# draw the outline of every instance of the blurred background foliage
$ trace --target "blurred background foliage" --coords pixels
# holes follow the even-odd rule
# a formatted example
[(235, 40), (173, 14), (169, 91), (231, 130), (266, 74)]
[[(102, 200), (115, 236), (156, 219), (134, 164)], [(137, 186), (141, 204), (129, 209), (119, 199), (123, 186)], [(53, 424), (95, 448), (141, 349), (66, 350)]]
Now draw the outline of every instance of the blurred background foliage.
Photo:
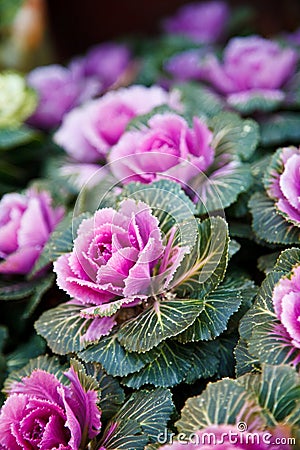
[[(153, 35), (157, 35), (163, 18), (173, 13), (182, 5), (191, 1), (187, 0), (157, 0), (138, 2), (134, 0), (112, 0), (108, 1), (88, 0), (84, 2), (76, 0), (0, 0), (0, 68), (13, 68), (25, 71), (39, 65), (56, 62), (64, 62), (73, 56), (84, 52), (91, 46), (107, 40)], [(232, 10), (233, 20), (236, 10), (245, 15), (245, 23), (239, 19), (242, 28), (238, 30), (240, 35), (254, 32), (267, 37), (278, 34), (284, 30), (290, 32), (298, 28), (300, 24), (300, 1), (295, 0), (226, 0)]]

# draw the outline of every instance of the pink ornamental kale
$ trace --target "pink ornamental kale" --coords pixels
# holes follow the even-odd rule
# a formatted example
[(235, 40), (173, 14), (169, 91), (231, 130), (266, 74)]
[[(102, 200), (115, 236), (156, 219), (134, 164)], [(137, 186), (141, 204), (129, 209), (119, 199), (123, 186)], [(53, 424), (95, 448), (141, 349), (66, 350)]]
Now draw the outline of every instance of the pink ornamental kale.
[(272, 169), (268, 177), (267, 184), (267, 192), (269, 196), (275, 200), (276, 207), (279, 213), (288, 221), (299, 227), (300, 227), (300, 150), (295, 147), (288, 147), (279, 150), (278, 155), (274, 154), (274, 158), (278, 159), (278, 170)]
[(79, 228), (72, 253), (61, 255), (54, 264), (54, 270), (57, 275), (57, 284), (75, 299), (77, 303), (83, 305), (82, 316), (94, 319), (91, 324), (85, 337), (86, 340), (93, 340), (109, 333), (112, 328), (116, 323), (116, 311), (121, 308), (131, 307), (140, 304), (151, 295), (157, 294), (159, 290), (165, 290), (168, 285), (186, 250), (184, 247), (172, 246), (174, 236), (172, 232), (168, 244), (164, 246), (157, 218), (153, 216), (148, 205), (140, 201), (136, 202), (131, 199), (126, 199), (121, 202), (118, 211), (112, 208), (105, 208), (97, 211), (92, 218), (83, 220)]
[(185, 36), (194, 41), (200, 43), (212, 43), (218, 41), (224, 34), (229, 18), (229, 9), (225, 2), (219, 1), (211, 1), (213, 2), (193, 3), (181, 7), (175, 15), (165, 20), (164, 28), (167, 33)]
[(64, 148), (69, 155), (77, 161), (89, 163), (105, 158), (108, 151), (112, 146), (116, 144), (125, 130), (130, 120), (139, 115), (146, 114), (156, 107), (165, 104), (175, 108), (180, 105), (175, 97), (158, 86), (146, 87), (137, 85), (127, 88), (123, 88), (106, 94), (101, 98), (93, 101), (79, 108), (73, 110), (65, 116), (63, 123), (54, 136), (55, 142)]
[(0, 422), (1, 449), (14, 450), (30, 449), (35, 450), (47, 450), (51, 449), (68, 450), (77, 450), (86, 446), (88, 441), (94, 438), (99, 432), (101, 427), (100, 412), (97, 406), (97, 392), (93, 390), (84, 390), (75, 371), (72, 367), (65, 375), (70, 381), (70, 386), (63, 386), (54, 375), (39, 369), (34, 371), (29, 377), (23, 378), (21, 382), (15, 382), (12, 386), (8, 398), (1, 409)]
[(109, 43), (105, 43), (90, 50), (87, 55), (81, 58), (74, 59), (67, 68), (59, 65), (50, 65), (36, 68), (29, 73), (27, 80), (29, 85), (36, 90), (39, 98), (37, 109), (29, 119), (29, 123), (39, 128), (48, 129), (58, 126), (67, 112), (86, 101), (102, 93), (119, 80), (124, 73), (130, 62), (130, 53), (127, 46)]
[(189, 126), (185, 119), (178, 115), (171, 113), (153, 115), (148, 122), (148, 127), (138, 131), (127, 131), (121, 138), (117, 145), (112, 148), (109, 158), (113, 174), (125, 184), (132, 181), (138, 181), (144, 183), (148, 183), (166, 176), (186, 184), (191, 178), (206, 170), (212, 164), (214, 157), (214, 151), (211, 146), (212, 138), (212, 133), (200, 118), (194, 117), (192, 127)]
[(62, 207), (51, 207), (51, 196), (46, 192), (37, 192), (34, 190), (28, 190), (25, 194), (11, 193), (4, 195), (0, 202), (0, 256), (2, 260), (0, 263), (0, 273), (21, 274), (26, 274), (30, 271), (41, 252), (51, 233), (62, 218), (64, 211)]
[(112, 42), (107, 42), (92, 48), (85, 56), (73, 59), (69, 66), (72, 72), (82, 87), (81, 100), (85, 100), (101, 94), (117, 82), (124, 74), (130, 63), (131, 57), (130, 52), (127, 46), (120, 44), (116, 44)]
[(173, 76), (175, 80), (181, 81), (196, 80), (204, 80), (206, 72), (203, 64), (203, 60), (209, 52), (211, 48), (207, 47), (198, 49), (190, 49), (183, 52), (177, 54), (173, 56), (164, 63), (164, 69)]
[(36, 90), (39, 98), (37, 109), (29, 119), (30, 124), (39, 128), (49, 129), (58, 126), (65, 114), (78, 104), (78, 99), (80, 95), (80, 86), (74, 75), (70, 69), (57, 65), (50, 65), (36, 68), (29, 73), (27, 80), (29, 86)]
[(213, 53), (206, 58), (204, 64), (206, 73), (204, 78), (218, 91), (222, 94), (226, 95), (229, 103), (233, 105), (240, 102), (244, 102), (257, 95), (273, 100), (281, 100), (285, 97), (282, 89), (285, 83), (294, 75), (297, 61), (297, 54), (292, 48), (281, 48), (279, 44), (273, 41), (256, 36), (240, 37), (231, 39), (224, 51), (222, 64)]
[(281, 278), (275, 287), (273, 293), (273, 305), (278, 319), (284, 327), (290, 339), (293, 346), (300, 349), (300, 266), (296, 266), (290, 276)]

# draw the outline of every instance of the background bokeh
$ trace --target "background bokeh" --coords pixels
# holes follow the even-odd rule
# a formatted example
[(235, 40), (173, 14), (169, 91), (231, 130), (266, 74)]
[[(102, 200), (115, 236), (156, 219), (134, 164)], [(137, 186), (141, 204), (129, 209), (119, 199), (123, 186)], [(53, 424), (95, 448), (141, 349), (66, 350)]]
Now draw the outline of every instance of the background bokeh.
[[(91, 0), (84, 1), (80, 0), (47, 0), (49, 25), (56, 52), (60, 58), (67, 58), (77, 53), (83, 52), (91, 45), (102, 41), (116, 38), (131, 34), (155, 34), (159, 29), (159, 24), (164, 17), (174, 13), (178, 7), (191, 1), (183, 0), (154, 0), (150, 1), (122, 0), (111, 0), (107, 1)], [(229, 0), (228, 4), (234, 8), (240, 6), (247, 6), (253, 9), (251, 24), (257, 33), (267, 36), (278, 33), (283, 30), (292, 31), (300, 26), (300, 0)]]

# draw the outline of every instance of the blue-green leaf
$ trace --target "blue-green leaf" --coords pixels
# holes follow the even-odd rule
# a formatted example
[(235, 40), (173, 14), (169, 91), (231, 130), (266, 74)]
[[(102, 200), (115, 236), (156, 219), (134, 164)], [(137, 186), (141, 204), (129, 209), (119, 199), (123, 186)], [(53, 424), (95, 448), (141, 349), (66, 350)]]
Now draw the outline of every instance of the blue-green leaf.
[(0, 128), (0, 150), (7, 150), (11, 149), (20, 145), (26, 144), (36, 139), (38, 135), (37, 131), (23, 125), (24, 126), (9, 128)]
[(236, 161), (235, 162), (224, 166), (224, 167), (212, 169), (211, 173), (207, 175), (201, 174), (193, 179), (190, 183), (191, 186), (199, 198), (197, 205), (197, 210), (200, 215), (206, 214), (208, 212), (218, 211), (226, 208), (234, 203), (240, 194), (248, 190), (253, 181), (249, 165)]
[(270, 112), (276, 110), (282, 103), (282, 97), (275, 98), (267, 97), (257, 94), (253, 94), (250, 98), (245, 99), (237, 94), (233, 97), (232, 95), (229, 99), (229, 104), (237, 110), (244, 115), (248, 115), (253, 113), (257, 111), (262, 112)]
[(228, 260), (228, 246), (229, 242), (228, 229), (226, 222), (221, 217), (212, 217), (198, 223), (198, 234), (196, 244), (190, 253), (185, 256), (180, 266), (177, 270), (172, 281), (172, 284), (179, 296), (185, 297), (191, 295), (194, 297), (203, 298), (221, 282), (224, 276)]
[(259, 142), (259, 128), (257, 123), (251, 119), (241, 119), (239, 115), (229, 112), (222, 112), (211, 119), (209, 123), (214, 132), (213, 145), (216, 150), (216, 155), (225, 154), (230, 154), (235, 157), (239, 157), (243, 160), (247, 160), (251, 157)]
[(198, 83), (188, 82), (190, 83), (185, 82), (174, 86), (173, 90), (180, 92), (180, 99), (184, 106), (184, 116), (191, 120), (194, 116), (198, 116), (213, 117), (217, 114), (220, 113), (224, 106), (222, 100), (215, 94), (210, 90), (203, 86)]
[(177, 335), (192, 324), (203, 309), (203, 301), (196, 299), (182, 299), (174, 297), (175, 298), (164, 299), (160, 301), (156, 299), (151, 307), (147, 309), (138, 316), (122, 325), (118, 333), (118, 338), (126, 350), (133, 352), (145, 352), (156, 346), (165, 339)]
[(107, 373), (113, 376), (125, 376), (133, 372), (137, 372), (147, 364), (157, 357), (158, 352), (155, 348), (149, 352), (140, 354), (126, 351), (119, 342), (116, 334), (101, 338), (99, 342), (88, 347), (83, 351), (79, 355), (81, 359), (87, 362), (98, 362), (103, 366)]
[(47, 355), (41, 355), (34, 359), (31, 359), (25, 366), (18, 370), (12, 371), (9, 375), (5, 382), (4, 387), (4, 392), (9, 393), (13, 385), (13, 383), (21, 381), (25, 377), (30, 376), (33, 371), (37, 369), (44, 370), (55, 375), (59, 380), (63, 382), (67, 382), (67, 380), (63, 373), (67, 368), (66, 366), (60, 364), (58, 357), (51, 357)]
[(157, 387), (171, 387), (183, 381), (192, 363), (193, 349), (194, 349), (193, 345), (184, 345), (180, 344), (175, 341), (169, 340), (161, 344), (158, 348), (159, 352), (159, 356), (151, 362), (146, 365), (138, 372), (123, 378), (122, 383), (130, 387), (137, 389), (144, 385), (151, 384)]
[(166, 234), (173, 225), (179, 226), (184, 223), (194, 221), (194, 215), (196, 211), (194, 204), (184, 192), (179, 184), (173, 181), (167, 180), (160, 180), (147, 185), (139, 183), (130, 183), (123, 188), (119, 198), (121, 200), (125, 198), (131, 198), (137, 201), (142, 201), (151, 207), (153, 213), (159, 220), (161, 230)]
[(256, 429), (262, 429), (266, 421), (261, 408), (243, 386), (239, 385), (235, 380), (229, 379), (224, 379), (214, 383), (209, 383), (206, 389), (201, 395), (194, 397), (188, 399), (181, 413), (181, 417), (176, 423), (178, 431), (189, 434), (212, 425), (225, 424), (230, 424), (234, 425), (238, 421), (245, 421), (249, 426), (252, 422), (256, 423)]
[(158, 389), (151, 391), (141, 391), (133, 394), (113, 418), (104, 432), (104, 436), (101, 440), (100, 445), (108, 450), (124, 449), (131, 450), (144, 450), (146, 444), (157, 439), (157, 435), (164, 430), (173, 410), (173, 405), (170, 391), (163, 389)]
[(267, 117), (260, 121), (261, 141), (262, 146), (279, 146), (283, 144), (292, 144), (290, 143), (298, 144), (300, 140), (300, 114), (297, 112), (281, 112)]
[(54, 352), (61, 355), (77, 352), (85, 348), (86, 344), (82, 338), (90, 321), (81, 317), (80, 312), (82, 309), (82, 305), (79, 305), (71, 301), (60, 305), (43, 313), (35, 323), (35, 328), (38, 334), (45, 338), (49, 347)]
[(253, 288), (253, 283), (248, 279), (240, 277), (236, 278), (228, 277), (223, 283), (219, 285), (217, 289), (207, 296), (203, 301), (203, 310), (195, 320), (193, 324), (177, 337), (180, 342), (184, 343), (192, 341), (207, 340), (213, 339), (221, 334), (226, 328), (230, 316), (239, 309), (243, 298), (243, 293), (247, 291), (250, 287)]

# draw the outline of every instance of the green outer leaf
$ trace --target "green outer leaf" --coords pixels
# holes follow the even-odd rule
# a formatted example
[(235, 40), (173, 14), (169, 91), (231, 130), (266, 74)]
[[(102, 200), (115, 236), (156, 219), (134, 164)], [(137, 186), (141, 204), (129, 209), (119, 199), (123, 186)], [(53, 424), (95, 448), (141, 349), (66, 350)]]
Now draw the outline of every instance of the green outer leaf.
[(186, 255), (177, 271), (176, 271), (172, 281), (178, 295), (184, 297), (188, 296), (189, 294), (203, 298), (221, 282), (224, 276), (228, 260), (228, 250), (229, 240), (227, 223), (221, 217), (211, 217), (198, 224), (198, 234), (196, 243), (190, 254)]
[(300, 140), (300, 114), (297, 112), (280, 112), (282, 113), (271, 115), (261, 121), (260, 120), (261, 142), (262, 146), (279, 146), (286, 143), (289, 144), (293, 143), (298, 144)]
[(96, 379), (92, 376), (88, 374), (87, 373), (84, 365), (79, 361), (73, 358), (70, 360), (70, 364), (78, 376), (81, 385), (85, 391), (86, 392), (90, 390), (93, 390), (98, 391), (100, 386)]
[(275, 252), (260, 256), (258, 259), (258, 263), (257, 265), (259, 270), (263, 272), (267, 275), (269, 273), (273, 270), (277, 259), (280, 253), (278, 250), (277, 252)]
[(218, 339), (219, 347), (219, 357), (218, 378), (230, 377), (234, 377), (235, 373), (235, 365), (234, 348), (236, 347), (238, 340), (238, 332), (233, 332), (235, 333), (221, 335), (223, 336)]
[(34, 334), (28, 341), (20, 345), (12, 352), (8, 354), (6, 358), (8, 371), (10, 372), (18, 370), (22, 367), (27, 364), (30, 359), (35, 358), (44, 353), (46, 349), (46, 342), (41, 337)]
[[(158, 434), (164, 430), (173, 410), (173, 406), (170, 391), (162, 389), (158, 389), (151, 391), (142, 391), (134, 393), (124, 405), (108, 425), (104, 433), (104, 436), (101, 441), (100, 446), (104, 446), (108, 450), (124, 449), (137, 450), (143, 450), (149, 441), (156, 441)], [(113, 433), (109, 434), (111, 429), (114, 429)]]
[[(2, 386), (5, 379), (7, 375), (7, 365), (5, 356), (2, 353), (8, 337), (8, 331), (7, 327), (0, 325), (0, 386)], [(0, 408), (4, 400), (4, 396), (0, 393)]]
[(9, 128), (0, 128), (0, 150), (7, 150), (11, 149), (20, 145), (26, 144), (34, 140), (38, 137), (38, 132), (35, 130), (30, 128), (23, 125), (24, 126)]
[(274, 286), (278, 282), (282, 275), (281, 273), (270, 272), (262, 283), (261, 288), (259, 289), (257, 297), (253, 306), (244, 317), (241, 322), (239, 330), (241, 337), (247, 341), (250, 339), (253, 331), (253, 327), (256, 325), (257, 321), (253, 316), (254, 309), (256, 309), (256, 304), (260, 305), (259, 308), (260, 313), (259, 317), (262, 321), (269, 320), (270, 312), (273, 318), (276, 318), (274, 311), (272, 301), (272, 295)]
[(73, 248), (73, 242), (76, 237), (77, 230), (83, 219), (90, 217), (88, 213), (84, 213), (74, 218), (71, 212), (63, 221), (59, 223), (55, 230), (51, 235), (32, 271), (30, 275), (34, 275), (50, 263), (56, 260), (60, 256), (65, 253), (71, 252)]
[(265, 167), (265, 171), (261, 174), (262, 176), (263, 185), (266, 191), (273, 187), (274, 179), (277, 174), (280, 175), (283, 173), (284, 169), (284, 165), (282, 159), (282, 148), (278, 148), (272, 155), (273, 156), (269, 156), (269, 162), (267, 166)]
[(132, 352), (145, 352), (156, 346), (164, 340), (170, 337), (175, 336), (193, 323), (198, 315), (203, 311), (203, 301), (200, 299), (179, 299), (176, 298), (168, 300), (156, 300), (152, 306), (138, 316), (122, 325), (118, 333), (118, 339), (125, 349)]
[[(95, 309), (91, 310), (92, 306), (88, 308), (88, 312), (87, 317), (89, 318), (110, 317), (114, 315), (121, 307), (124, 303), (124, 299), (122, 297), (122, 299), (111, 302), (113, 303), (102, 304), (104, 305), (93, 306), (93, 308)], [(85, 314), (85, 310), (83, 306), (82, 313), (84, 316)]]
[(299, 442), (300, 434), (300, 418), (299, 414), (300, 406), (300, 400), (299, 402), (298, 400), (297, 405), (293, 411), (285, 420), (286, 423), (291, 426), (294, 426), (294, 436), (296, 436), (296, 442)]
[[(283, 325), (279, 325), (272, 314), (265, 315), (265, 318), (269, 322), (259, 322), (253, 329), (253, 334), (249, 342), (249, 350), (251, 354), (258, 358), (261, 363), (276, 364), (285, 364), (299, 362), (300, 353), (299, 349), (295, 348), (292, 344), (289, 339), (283, 339), (283, 335), (285, 332)], [(260, 315), (261, 313), (257, 304), (257, 309), (253, 308), (253, 319), (257, 321), (265, 319), (263, 317), (256, 318), (256, 315)]]
[(244, 115), (248, 115), (253, 113), (257, 111), (262, 112), (270, 112), (275, 110), (279, 107), (282, 102), (282, 99), (276, 99), (268, 98), (258, 95), (254, 95), (246, 101), (230, 100), (229, 103), (230, 105)]
[(228, 256), (229, 260), (240, 250), (241, 246), (236, 240), (232, 239), (230, 239), (229, 244), (228, 252)]
[(89, 321), (79, 316), (82, 309), (82, 305), (75, 304), (71, 302), (67, 302), (60, 305), (43, 313), (35, 323), (35, 328), (38, 334), (44, 337), (52, 351), (58, 354), (63, 355), (70, 353), (77, 352), (83, 349), (86, 345), (82, 338), (82, 337), (86, 330)]
[(254, 151), (257, 146), (259, 139), (259, 128), (257, 123), (251, 119), (241, 119), (237, 114), (229, 112), (222, 112), (215, 116), (210, 120), (209, 124), (212, 128), (214, 133), (213, 145), (216, 150), (216, 155), (223, 154), (231, 154), (235, 157), (239, 156), (243, 160), (247, 160), (252, 156)]
[[(105, 448), (105, 450), (144, 450), (148, 440), (147, 436), (143, 432), (137, 421), (128, 419), (129, 420), (115, 421), (110, 423), (106, 428), (102, 439), (97, 448)], [(111, 428), (113, 431), (111, 434)]]
[(157, 441), (156, 443), (152, 443), (147, 445), (145, 448), (145, 450), (156, 450), (160, 448), (161, 447), (161, 443), (160, 445)]
[(201, 378), (207, 378), (211, 377), (217, 373), (220, 361), (219, 358), (219, 340), (214, 340), (216, 341), (198, 343), (193, 345), (193, 349), (192, 360), (191, 366), (183, 382), (190, 384)]
[(250, 280), (240, 277), (238, 278), (228, 278), (203, 300), (203, 305), (204, 309), (196, 319), (193, 324), (177, 337), (180, 342), (184, 343), (192, 341), (207, 340), (213, 339), (221, 334), (226, 329), (230, 316), (240, 308), (243, 296), (243, 291), (254, 285)]
[(262, 375), (247, 375), (238, 379), (237, 382), (246, 388), (248, 392), (253, 392), (257, 398), (258, 402), (263, 409), (263, 410), (268, 412), (269, 425), (274, 426), (279, 422), (283, 422), (286, 417), (292, 413), (295, 408), (300, 397), (300, 376), (291, 366), (277, 366), (263, 365), (262, 371)]
[(157, 114), (171, 113), (175, 113), (177, 112), (173, 110), (166, 104), (162, 105), (161, 105), (154, 108), (148, 113), (134, 117), (128, 124), (126, 128), (126, 131), (132, 131), (143, 130), (148, 125), (148, 121), (152, 118), (151, 117)]
[(224, 106), (223, 102), (218, 96), (208, 89), (198, 83), (189, 82), (185, 82), (174, 86), (172, 91), (176, 91), (180, 93), (180, 99), (184, 106), (184, 115), (191, 121), (194, 116), (201, 116), (212, 117), (221, 112)]
[(120, 420), (122, 418), (130, 418), (130, 420), (136, 420), (142, 428), (144, 433), (149, 437), (151, 441), (155, 442), (159, 433), (164, 430), (169, 420), (174, 408), (171, 392), (167, 389), (159, 388), (151, 391), (145, 390), (134, 393), (118, 412), (114, 419)]
[(200, 396), (189, 398), (186, 402), (181, 414), (181, 418), (175, 424), (180, 432), (188, 434), (215, 424), (233, 424), (246, 418), (245, 422), (249, 425), (253, 422), (257, 423), (255, 431), (264, 428), (265, 420), (262, 409), (246, 391), (244, 387), (238, 384), (235, 380), (228, 379), (224, 379), (215, 383), (209, 383), (206, 389)]
[[(227, 326), (227, 333), (232, 333), (237, 331), (239, 324), (242, 318), (247, 312), (253, 304), (254, 299), (257, 294), (257, 290), (258, 290), (253, 281), (248, 280), (248, 287), (246, 284), (242, 294), (242, 301), (240, 306), (237, 312), (232, 315), (229, 320)], [(232, 276), (235, 273), (233, 272)]]
[(3, 349), (7, 340), (8, 336), (8, 330), (6, 326), (0, 325), (0, 351), (1, 353)]
[(246, 223), (244, 223), (232, 221), (229, 225), (230, 227), (230, 236), (240, 238), (253, 240), (255, 239), (255, 235), (250, 225)]
[(244, 339), (240, 339), (234, 351), (235, 354), (236, 364), (235, 370), (237, 378), (247, 373), (256, 371), (259, 366), (259, 360), (251, 355), (249, 352), (247, 343)]
[(100, 364), (94, 363), (86, 363), (85, 367), (87, 374), (95, 378), (99, 384), (99, 395), (100, 393), (99, 407), (101, 411), (101, 420), (105, 421), (111, 418), (119, 410), (125, 399), (125, 395), (124, 392), (116, 378), (106, 374), (106, 373)]
[(269, 199), (265, 194), (258, 192), (251, 197), (249, 204), (249, 207), (253, 216), (253, 230), (257, 233), (258, 237), (270, 243), (281, 244), (296, 244), (300, 242), (300, 229), (286, 221), (277, 211), (273, 200)]
[(122, 383), (129, 387), (137, 389), (146, 384), (151, 384), (157, 387), (171, 387), (183, 381), (187, 373), (191, 366), (193, 359), (192, 357), (194, 348), (192, 344), (182, 345), (175, 341), (169, 340), (161, 344), (158, 348), (159, 352), (159, 356), (140, 370), (138, 373), (134, 373), (122, 379)]
[(249, 165), (237, 162), (236, 163), (236, 167), (222, 171), (222, 168), (217, 169), (207, 176), (202, 174), (192, 180), (190, 184), (194, 191), (198, 194), (200, 199), (197, 205), (197, 212), (201, 215), (205, 214), (208, 212), (217, 211), (228, 207), (237, 200), (238, 196), (249, 189), (253, 181)]
[(154, 349), (147, 353), (140, 354), (127, 352), (121, 345), (117, 339), (117, 334), (101, 338), (99, 342), (88, 347), (78, 355), (84, 362), (98, 362), (103, 366), (107, 373), (113, 376), (125, 376), (133, 372), (137, 372), (147, 364), (156, 358), (158, 354), (158, 350)]
[(66, 366), (62, 366), (59, 361), (58, 357), (56, 357), (45, 355), (41, 355), (34, 359), (31, 359), (25, 366), (20, 369), (16, 371), (11, 372), (7, 378), (4, 384), (4, 392), (9, 393), (12, 387), (13, 383), (21, 381), (25, 377), (30, 376), (33, 371), (37, 369), (44, 370), (55, 375), (61, 382), (66, 383), (67, 380), (63, 373), (67, 368)]
[(184, 192), (179, 184), (173, 181), (167, 180), (160, 180), (147, 185), (139, 183), (130, 183), (123, 187), (119, 200), (123, 200), (125, 198), (132, 198), (136, 201), (142, 201), (151, 207), (153, 215), (155, 215), (159, 221), (161, 230), (166, 234), (172, 226), (182, 224), (191, 221), (195, 221), (194, 216), (195, 212), (196, 212), (194, 204)]
[(42, 299), (43, 295), (50, 289), (53, 284), (55, 277), (53, 273), (52, 273), (47, 276), (41, 279), (39, 283), (34, 290), (34, 291), (29, 300), (22, 315), (22, 318), (26, 319), (31, 316)]
[(0, 300), (17, 300), (28, 297), (34, 291), (37, 281), (35, 280), (33, 281), (23, 281), (17, 282), (13, 281), (12, 283), (6, 282), (1, 281), (0, 286)]
[(299, 265), (300, 263), (300, 249), (298, 248), (291, 248), (281, 252), (281, 253), (275, 264), (274, 271), (279, 272), (286, 274), (290, 273), (294, 268), (294, 267)]

